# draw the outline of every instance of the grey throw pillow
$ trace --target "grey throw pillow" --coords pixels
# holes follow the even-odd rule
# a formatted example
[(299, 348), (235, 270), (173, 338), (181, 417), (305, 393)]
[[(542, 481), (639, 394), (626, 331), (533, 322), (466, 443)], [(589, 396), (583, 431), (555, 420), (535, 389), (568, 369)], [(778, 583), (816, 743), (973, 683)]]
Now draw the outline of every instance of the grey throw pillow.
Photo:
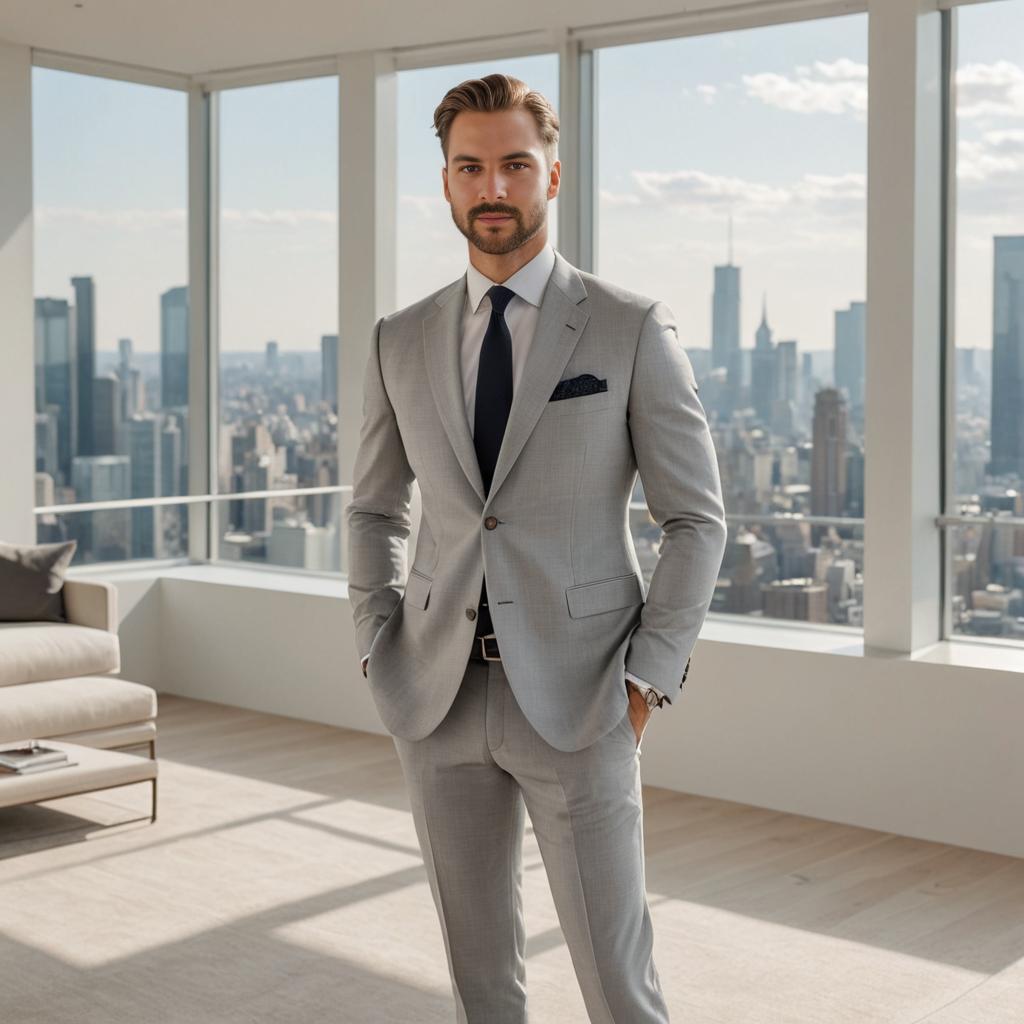
[(65, 542), (37, 545), (16, 545), (0, 543), (0, 621), (37, 621), (66, 622), (62, 590), (65, 573), (73, 557), (77, 544), (75, 540)]

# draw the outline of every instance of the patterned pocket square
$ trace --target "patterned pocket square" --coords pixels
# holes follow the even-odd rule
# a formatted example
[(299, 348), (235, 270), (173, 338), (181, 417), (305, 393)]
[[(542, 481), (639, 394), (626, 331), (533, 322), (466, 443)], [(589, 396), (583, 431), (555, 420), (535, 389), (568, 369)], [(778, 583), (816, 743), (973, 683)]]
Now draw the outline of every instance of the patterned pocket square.
[(560, 380), (556, 386), (549, 400), (554, 401), (578, 397), (608, 391), (607, 379), (599, 379), (592, 374), (586, 373), (573, 378)]

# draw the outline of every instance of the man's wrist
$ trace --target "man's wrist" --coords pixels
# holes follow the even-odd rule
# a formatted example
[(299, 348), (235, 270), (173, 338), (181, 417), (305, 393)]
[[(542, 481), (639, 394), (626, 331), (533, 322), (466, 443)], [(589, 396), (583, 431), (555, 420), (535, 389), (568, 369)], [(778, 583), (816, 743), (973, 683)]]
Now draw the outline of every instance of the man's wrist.
[(641, 694), (650, 709), (661, 706), (668, 698), (653, 686), (649, 684), (639, 682), (627, 676), (626, 681), (627, 687), (631, 687)]

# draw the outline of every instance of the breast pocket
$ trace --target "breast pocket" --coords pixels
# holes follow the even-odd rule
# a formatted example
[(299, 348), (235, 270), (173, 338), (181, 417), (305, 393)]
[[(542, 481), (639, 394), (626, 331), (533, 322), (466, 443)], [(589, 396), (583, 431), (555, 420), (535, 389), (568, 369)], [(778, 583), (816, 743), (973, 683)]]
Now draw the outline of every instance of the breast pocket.
[(614, 406), (617, 402), (617, 396), (611, 391), (594, 393), (547, 402), (543, 416), (554, 418), (566, 416), (582, 415), (588, 412), (596, 411)]

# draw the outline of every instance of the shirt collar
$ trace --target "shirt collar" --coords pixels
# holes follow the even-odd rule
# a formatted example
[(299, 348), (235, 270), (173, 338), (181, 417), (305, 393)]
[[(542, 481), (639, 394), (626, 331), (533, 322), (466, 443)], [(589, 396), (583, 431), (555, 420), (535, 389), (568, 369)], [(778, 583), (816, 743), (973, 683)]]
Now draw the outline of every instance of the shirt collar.
[[(539, 307), (549, 278), (555, 262), (555, 253), (552, 245), (546, 244), (539, 253), (509, 278), (500, 283), (531, 304)], [(477, 312), (481, 302), (489, 289), (496, 283), (485, 276), (470, 262), (467, 268), (467, 294), (471, 311)]]

